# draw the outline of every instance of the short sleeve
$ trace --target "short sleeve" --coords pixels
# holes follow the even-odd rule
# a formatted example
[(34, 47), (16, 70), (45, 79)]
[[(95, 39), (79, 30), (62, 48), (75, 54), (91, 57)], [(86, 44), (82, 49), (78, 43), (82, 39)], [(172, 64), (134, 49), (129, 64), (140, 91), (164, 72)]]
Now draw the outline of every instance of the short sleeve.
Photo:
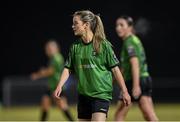
[(56, 56), (53, 56), (50, 61), (49, 64), (49, 66), (54, 68), (55, 67), (57, 66), (57, 61), (55, 57)]
[(136, 45), (134, 45), (130, 43), (126, 43), (125, 47), (126, 45), (126, 50), (129, 57), (132, 57), (137, 56), (137, 50), (135, 46)]
[(107, 43), (105, 50), (106, 54), (106, 62), (109, 69), (110, 67), (110, 69), (114, 67), (119, 65), (119, 61), (116, 56), (112, 48), (111, 44)]
[(70, 47), (72, 48), (70, 48), (68, 56), (65, 62), (65, 66), (64, 67), (69, 69), (72, 70), (73, 70), (73, 46)]

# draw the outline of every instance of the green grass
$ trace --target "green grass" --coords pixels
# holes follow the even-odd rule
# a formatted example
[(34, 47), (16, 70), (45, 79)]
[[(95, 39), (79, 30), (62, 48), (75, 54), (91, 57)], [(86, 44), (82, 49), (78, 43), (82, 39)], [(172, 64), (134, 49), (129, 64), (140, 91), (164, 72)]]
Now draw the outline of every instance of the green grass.
[[(39, 120), (40, 114), (40, 107), (34, 106), (30, 106), (32, 107), (15, 107), (7, 108), (1, 107), (0, 110), (0, 121), (6, 121), (6, 120), (10, 121), (14, 120), (15, 121), (34, 121)], [(180, 121), (180, 104), (155, 104), (155, 110), (159, 119), (162, 121)], [(128, 114), (126, 120), (131, 121), (131, 120), (136, 121), (144, 120), (140, 111), (137, 105), (134, 105)], [(53, 121), (66, 120), (66, 119), (63, 115), (57, 108), (53, 107), (52, 107), (49, 112), (49, 120)], [(110, 108), (107, 121), (108, 120), (113, 120), (115, 111), (117, 107), (118, 106), (112, 105)], [(77, 116), (76, 107), (77, 106), (70, 106), (70, 110), (75, 120)]]

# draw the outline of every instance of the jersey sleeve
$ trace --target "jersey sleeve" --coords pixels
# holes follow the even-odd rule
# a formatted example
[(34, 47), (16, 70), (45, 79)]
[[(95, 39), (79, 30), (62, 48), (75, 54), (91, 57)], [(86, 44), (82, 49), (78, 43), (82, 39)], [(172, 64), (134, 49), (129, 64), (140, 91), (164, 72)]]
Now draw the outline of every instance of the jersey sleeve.
[(50, 61), (49, 66), (53, 68), (57, 66), (58, 63), (57, 62), (56, 57), (55, 59), (54, 55)]
[(72, 70), (73, 70), (73, 46), (70, 47), (72, 48), (70, 48), (68, 56), (65, 62), (65, 66), (64, 67), (69, 69)]
[(107, 67), (111, 69), (112, 68), (119, 65), (119, 61), (116, 56), (113, 50), (111, 45), (110, 44), (106, 44), (108, 45), (105, 47), (107, 47), (105, 51), (106, 53), (106, 61)]
[(62, 54), (60, 56), (59, 67), (62, 71), (64, 67), (64, 58)]
[(129, 42), (128, 42), (125, 44), (127, 53), (129, 58), (139, 55), (137, 53), (137, 49), (135, 45)]

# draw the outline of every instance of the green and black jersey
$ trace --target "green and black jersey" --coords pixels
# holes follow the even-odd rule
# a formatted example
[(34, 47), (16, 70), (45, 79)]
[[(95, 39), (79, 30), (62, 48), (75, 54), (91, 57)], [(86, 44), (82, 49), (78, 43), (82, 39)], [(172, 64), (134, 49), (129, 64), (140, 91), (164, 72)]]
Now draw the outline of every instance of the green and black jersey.
[(111, 45), (109, 41), (106, 40), (102, 41), (100, 50), (101, 49), (100, 53), (97, 54), (93, 47), (93, 45), (92, 41), (86, 45), (82, 40), (78, 40), (71, 46), (69, 54), (67, 61), (66, 59), (65, 67), (70, 69), (74, 71), (79, 81), (78, 82), (78, 93), (84, 95), (91, 97), (103, 99), (107, 100), (111, 100), (112, 98), (112, 74), (111, 69), (119, 64), (119, 62), (115, 55)]
[(139, 39), (139, 38), (134, 35), (132, 35), (128, 37), (124, 40), (122, 49), (121, 54), (121, 67), (123, 70), (123, 75), (126, 81), (127, 80), (132, 80), (132, 74), (131, 69), (130, 58), (136, 56), (138, 58), (140, 69), (140, 77), (148, 77), (149, 75), (147, 65), (145, 52), (142, 44)]
[(59, 79), (61, 75), (62, 71), (64, 67), (64, 60), (63, 56), (59, 53), (56, 54), (50, 58), (50, 61), (49, 66), (53, 68), (54, 72), (53, 75), (48, 77), (48, 84), (51, 91), (54, 91), (59, 81)]

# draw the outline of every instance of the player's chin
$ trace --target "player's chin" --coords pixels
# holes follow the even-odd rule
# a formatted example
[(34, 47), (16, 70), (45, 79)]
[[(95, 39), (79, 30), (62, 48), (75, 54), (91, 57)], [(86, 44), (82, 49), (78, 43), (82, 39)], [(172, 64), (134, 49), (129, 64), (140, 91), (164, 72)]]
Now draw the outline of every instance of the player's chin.
[(74, 32), (74, 35), (76, 36), (80, 36), (82, 35), (77, 32)]
[(78, 35), (78, 32), (74, 30), (74, 34), (75, 36)]
[(118, 33), (118, 36), (121, 38), (124, 36), (123, 33)]
[(118, 37), (122, 38), (121, 37), (121, 33), (119, 32), (117, 32)]

